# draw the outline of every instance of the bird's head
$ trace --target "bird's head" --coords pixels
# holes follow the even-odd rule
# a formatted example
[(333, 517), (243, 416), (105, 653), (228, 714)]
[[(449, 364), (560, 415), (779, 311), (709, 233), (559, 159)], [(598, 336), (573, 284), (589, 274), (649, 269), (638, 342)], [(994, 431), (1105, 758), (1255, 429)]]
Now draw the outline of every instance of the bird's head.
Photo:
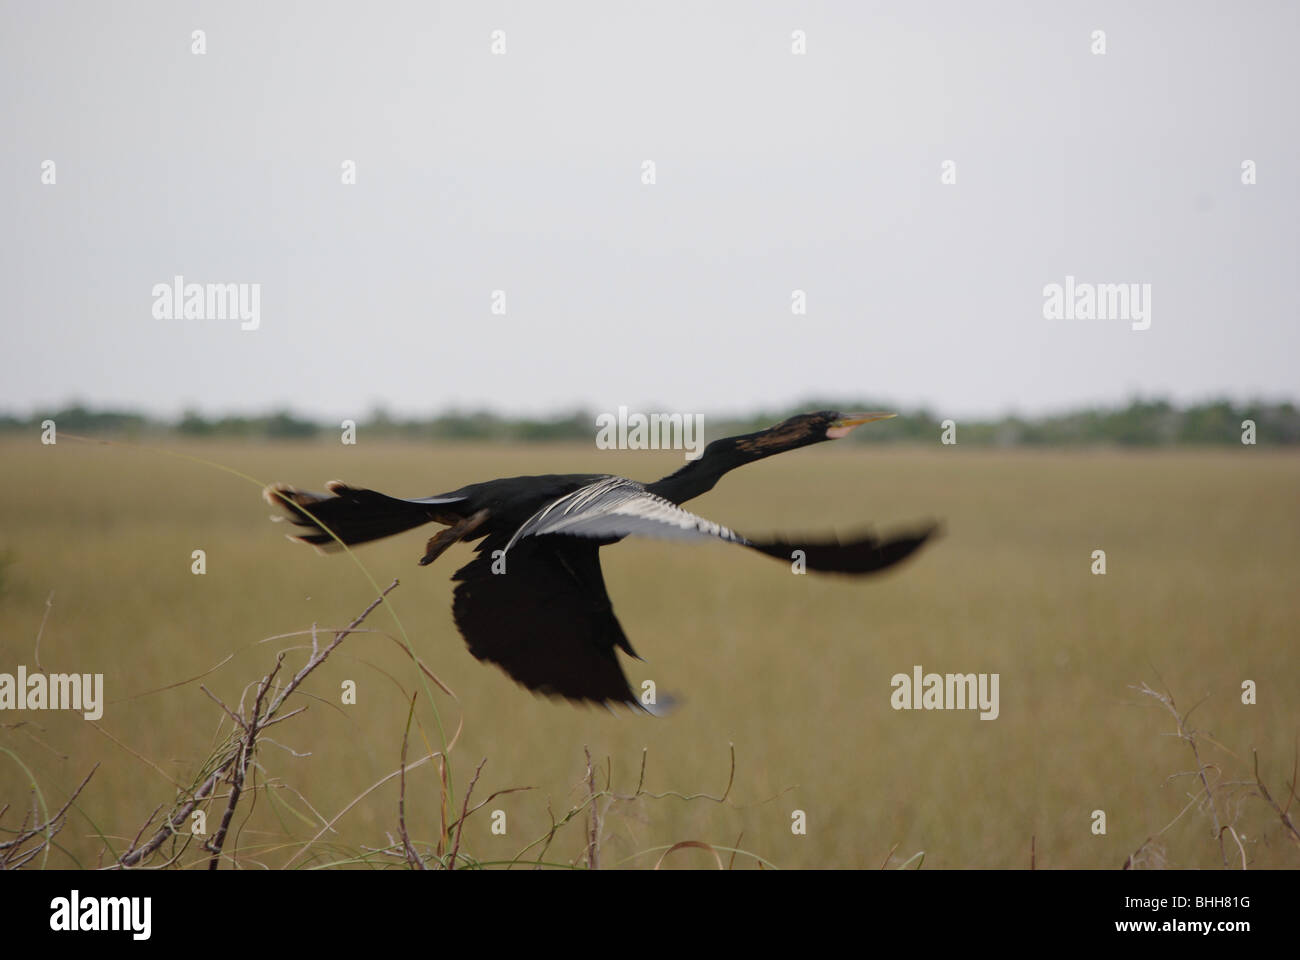
[(858, 426), (867, 423), (896, 417), (897, 414), (885, 412), (857, 413), (848, 414), (837, 411), (825, 410), (812, 413), (796, 415), (772, 429), (791, 435), (805, 435), (809, 443), (842, 438)]
[(830, 411), (823, 411), (812, 416), (824, 417), (826, 439), (837, 439), (845, 436), (858, 426), (867, 423), (897, 417), (896, 413), (879, 412), (848, 414)]
[(829, 440), (842, 438), (861, 424), (896, 417), (894, 413), (873, 413), (847, 414), (836, 411), (819, 411), (794, 416), (767, 430), (736, 439), (736, 446), (740, 451), (751, 455), (764, 456)]

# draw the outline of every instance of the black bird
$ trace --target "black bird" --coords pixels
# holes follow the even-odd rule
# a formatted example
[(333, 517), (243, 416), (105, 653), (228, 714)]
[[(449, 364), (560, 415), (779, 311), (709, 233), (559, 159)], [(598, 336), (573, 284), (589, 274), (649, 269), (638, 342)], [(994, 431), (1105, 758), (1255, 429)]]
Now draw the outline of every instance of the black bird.
[(632, 535), (691, 540), (712, 539), (733, 543), (791, 562), (798, 549), (808, 570), (857, 575), (884, 569), (908, 557), (934, 533), (933, 525), (887, 540), (868, 535), (846, 542), (747, 538), (678, 506), (710, 490), (727, 471), (777, 453), (844, 436), (860, 424), (895, 416), (881, 413), (850, 415), (825, 411), (795, 416), (765, 431), (716, 440), (678, 471), (649, 485), (601, 473), (507, 477), (420, 499), (401, 499), (334, 481), (326, 485), (330, 495), (309, 493), (281, 484), (266, 487), (263, 497), (287, 510), (291, 521), (306, 531), (290, 538), (327, 551), (382, 538), (434, 521), (447, 527), (429, 539), (421, 564), (429, 564), (456, 541), (481, 539), (475, 558), (455, 573), (453, 617), (473, 656), (497, 664), (516, 681), (536, 692), (582, 701), (638, 703), (622, 671), (614, 648), (638, 658), (612, 610), (600, 567), (598, 549)]

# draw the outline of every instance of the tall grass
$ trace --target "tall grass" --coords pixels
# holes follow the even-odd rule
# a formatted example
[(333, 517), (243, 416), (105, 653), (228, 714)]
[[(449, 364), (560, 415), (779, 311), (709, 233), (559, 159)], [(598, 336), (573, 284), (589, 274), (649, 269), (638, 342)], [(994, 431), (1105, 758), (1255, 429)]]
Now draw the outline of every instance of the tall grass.
[[(1182, 811), (1200, 779), (1165, 780), (1195, 763), (1182, 740), (1159, 741), (1122, 694), (1155, 664), (1167, 689), (1211, 694), (1214, 742), (1233, 746), (1232, 757), (1197, 735), (1221, 821), (1238, 830), (1249, 866), (1296, 866), (1295, 848), (1263, 794), (1238, 802), (1217, 785), (1251, 779), (1256, 748), (1263, 789), (1295, 820), (1288, 787), (1300, 712), (1294, 625), (1300, 621), (1300, 458), (1268, 451), (1063, 452), (810, 448), (740, 470), (692, 506), (742, 533), (814, 532), (941, 517), (947, 536), (897, 571), (865, 582), (795, 575), (778, 563), (727, 548), (628, 541), (602, 552), (609, 592), (628, 635), (647, 662), (624, 661), (635, 690), (648, 678), (681, 701), (667, 719), (615, 715), (533, 697), (467, 654), (450, 618), (450, 576), (466, 547), (421, 570), (419, 533), (355, 550), (369, 577), (345, 557), (321, 558), (280, 538), (254, 483), (198, 462), (133, 448), (0, 439), (0, 553), (9, 556), (0, 593), (0, 667), (105, 673), (108, 706), (96, 723), (67, 712), (0, 713), (0, 843), (38, 826), (47, 846), (26, 865), (110, 867), (131, 847), (148, 842), (233, 752), (261, 683), (286, 656), (265, 696), (310, 657), (312, 623), (326, 643), (396, 577), (403, 585), (305, 679), (282, 709), (310, 708), (259, 734), (217, 865), (413, 867), (405, 841), (424, 865), (588, 865), (592, 810), (598, 822), (597, 866), (653, 866), (673, 845), (664, 868), (735, 864), (795, 866), (1016, 867), (1035, 866), (1116, 868)], [(311, 489), (334, 477), (400, 494), (425, 495), (491, 476), (585, 470), (652, 478), (680, 466), (680, 456), (572, 448), (366, 444), (192, 443), (178, 449), (261, 481), (283, 480)], [(1001, 673), (1001, 716), (990, 723), (969, 714), (891, 710), (889, 676), (920, 663), (928, 669)], [(1224, 867), (1203, 799), (1155, 839), (1169, 865)], [(171, 836), (146, 862), (206, 870), (214, 853)], [(210, 840), (230, 799), (230, 782), (220, 777), (207, 801)], [(1106, 836), (1089, 831), (1089, 812), (1101, 806), (1110, 818)], [(1238, 703), (1243, 679), (1259, 683), (1258, 704)], [(1089, 555), (1106, 549), (1108, 574), (1092, 576)], [(1224, 854), (1239, 868), (1242, 850), (1224, 830)], [(192, 550), (206, 550), (207, 574), (191, 574)], [(792, 811), (806, 812), (808, 833), (791, 832)], [(343, 682), (356, 684), (356, 704), (340, 702)], [(499, 809), (506, 833), (491, 832)]]

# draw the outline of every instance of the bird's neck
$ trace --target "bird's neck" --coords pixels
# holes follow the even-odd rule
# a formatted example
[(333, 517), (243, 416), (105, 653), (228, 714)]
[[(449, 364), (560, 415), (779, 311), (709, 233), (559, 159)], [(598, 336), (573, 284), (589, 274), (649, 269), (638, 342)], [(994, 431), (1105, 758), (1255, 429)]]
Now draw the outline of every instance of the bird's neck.
[(716, 440), (708, 445), (698, 459), (690, 462), (677, 471), (647, 486), (647, 490), (676, 504), (680, 504), (709, 491), (724, 474), (738, 467), (805, 444), (801, 442), (790, 442), (790, 438), (778, 435), (772, 429), (755, 433)]

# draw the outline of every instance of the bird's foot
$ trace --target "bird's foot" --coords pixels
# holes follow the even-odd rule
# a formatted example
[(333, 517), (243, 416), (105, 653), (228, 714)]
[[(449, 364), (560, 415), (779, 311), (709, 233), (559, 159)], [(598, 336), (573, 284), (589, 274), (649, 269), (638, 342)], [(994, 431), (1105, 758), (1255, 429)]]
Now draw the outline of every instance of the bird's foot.
[(453, 544), (465, 538), (481, 525), (488, 518), (488, 512), (485, 508), (470, 516), (458, 521), (447, 529), (440, 531), (428, 540), (425, 553), (419, 562), (421, 566), (430, 564), (435, 560)]

